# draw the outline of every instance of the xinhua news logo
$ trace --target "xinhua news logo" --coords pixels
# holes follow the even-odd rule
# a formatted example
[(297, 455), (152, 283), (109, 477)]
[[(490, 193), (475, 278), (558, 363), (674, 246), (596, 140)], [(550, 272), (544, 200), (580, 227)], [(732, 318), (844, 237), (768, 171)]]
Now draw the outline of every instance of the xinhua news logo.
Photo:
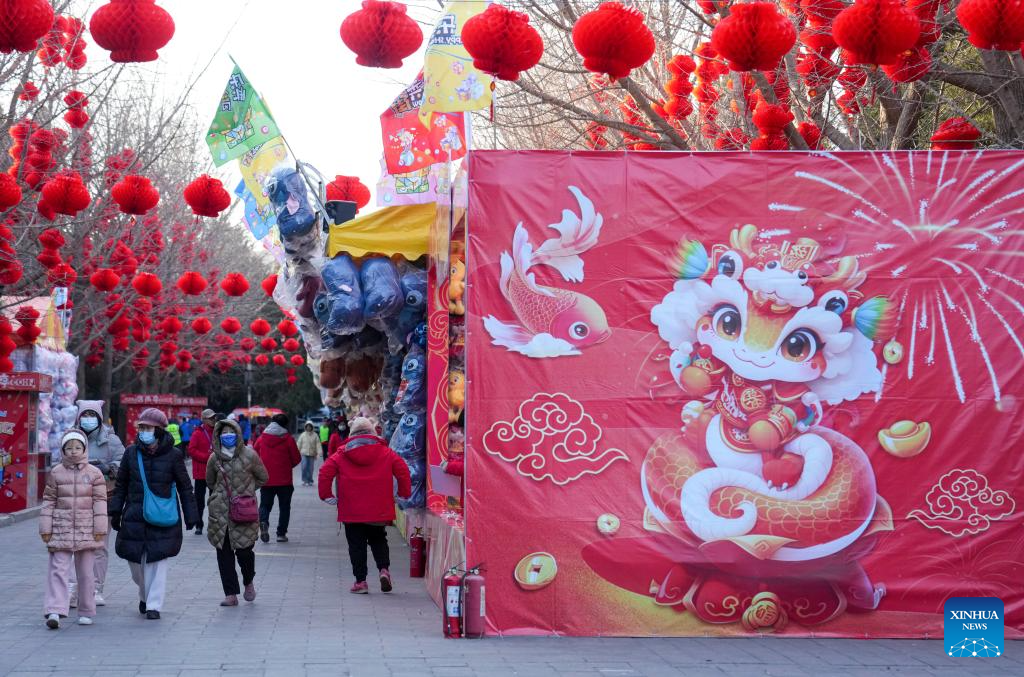
[(944, 604), (944, 636), (945, 650), (948, 656), (973, 658), (998, 657), (1002, 655), (1005, 648), (1004, 639), (1004, 602), (997, 597), (951, 597)]

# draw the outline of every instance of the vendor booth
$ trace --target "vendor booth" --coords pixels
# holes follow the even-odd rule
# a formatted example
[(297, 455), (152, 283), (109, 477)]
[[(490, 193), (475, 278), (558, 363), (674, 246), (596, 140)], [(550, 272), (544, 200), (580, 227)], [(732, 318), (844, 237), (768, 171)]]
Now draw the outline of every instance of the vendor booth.
[(51, 393), (53, 385), (50, 375), (33, 372), (0, 373), (0, 513), (11, 513), (37, 505), (41, 497), (50, 456), (49, 450), (39, 446), (38, 422), (39, 397), (42, 393)]

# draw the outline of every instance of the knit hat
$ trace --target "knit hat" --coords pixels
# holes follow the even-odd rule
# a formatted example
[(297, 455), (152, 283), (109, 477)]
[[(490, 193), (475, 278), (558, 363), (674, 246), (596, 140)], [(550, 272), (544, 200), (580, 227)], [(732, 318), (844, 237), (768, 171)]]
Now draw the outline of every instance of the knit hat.
[(363, 417), (358, 417), (351, 423), (350, 431), (352, 435), (367, 434), (373, 434), (376, 429), (374, 424), (370, 419)]
[(166, 428), (168, 424), (167, 416), (161, 411), (155, 408), (147, 408), (140, 415), (136, 422), (136, 426), (143, 424), (161, 428)]
[(72, 428), (65, 433), (61, 441), (61, 449), (63, 449), (70, 440), (78, 440), (87, 450), (88, 446), (88, 442), (85, 433), (80, 430)]

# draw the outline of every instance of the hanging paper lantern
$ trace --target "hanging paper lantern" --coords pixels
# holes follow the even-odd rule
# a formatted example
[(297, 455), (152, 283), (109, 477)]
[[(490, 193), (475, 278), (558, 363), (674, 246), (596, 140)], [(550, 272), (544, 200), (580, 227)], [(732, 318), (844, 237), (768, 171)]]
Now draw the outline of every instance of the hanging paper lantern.
[(76, 271), (67, 263), (62, 263), (48, 271), (47, 278), (51, 285), (57, 287), (69, 287), (73, 285), (78, 276)]
[(57, 213), (73, 217), (90, 205), (91, 199), (87, 189), (78, 173), (73, 171), (61, 173), (46, 182), (42, 189), (42, 196), (46, 203)]
[(149, 359), (150, 353), (147, 348), (143, 348), (137, 352), (131, 363), (133, 368), (138, 371), (145, 369), (149, 364)]
[(274, 350), (278, 347), (278, 343), (273, 337), (267, 337), (262, 340), (260, 344), (262, 349), (269, 352)]
[(275, 273), (268, 276), (260, 283), (263, 290), (268, 297), (272, 297), (278, 281), (278, 277)]
[(60, 231), (56, 228), (48, 228), (40, 233), (37, 237), (38, 242), (46, 249), (56, 250), (61, 248), (66, 245), (66, 240)]
[(255, 357), (255, 363), (260, 366), (264, 366), (268, 365), (270, 360), (266, 354), (260, 354)]
[(279, 332), (286, 337), (291, 337), (298, 334), (298, 328), (291, 320), (285, 319), (278, 323), (277, 327)]
[(223, 186), (221, 181), (208, 175), (202, 175), (190, 183), (184, 191), (184, 199), (195, 215), (216, 218), (222, 212), (230, 206), (231, 202), (230, 196)]
[(754, 2), (731, 7), (730, 14), (715, 27), (711, 36), (711, 47), (729, 62), (729, 68), (735, 71), (774, 70), (782, 59), (792, 48), (796, 41), (796, 31), (790, 20), (780, 12), (773, 2)]
[(43, 331), (36, 324), (41, 315), (39, 311), (30, 306), (22, 306), (16, 311), (15, 318), (21, 325), (17, 331), (18, 336), (28, 345), (33, 345)]
[(153, 297), (158, 295), (162, 290), (162, 283), (158, 276), (151, 273), (143, 272), (136, 275), (132, 282), (132, 286), (139, 295), (145, 297)]
[(283, 355), (279, 354), (275, 354), (272, 359), (273, 363), (277, 366), (284, 366), (286, 363), (286, 359)]
[(271, 331), (271, 324), (262, 318), (258, 318), (250, 324), (250, 329), (255, 336), (264, 336)]
[(212, 323), (207, 317), (200, 317), (195, 319), (190, 323), (193, 331), (198, 334), (203, 335), (207, 334), (212, 328)]
[(403, 59), (418, 51), (423, 39), (422, 31), (416, 21), (407, 15), (406, 6), (396, 2), (373, 0), (363, 0), (361, 8), (344, 19), (340, 29), (341, 38), (345, 45), (357, 55), (356, 64), (369, 67), (390, 68), (401, 68)]
[(13, 372), (14, 367), (13, 363), (10, 359), (10, 356), (17, 347), (11, 336), (14, 331), (12, 326), (5, 316), (0, 315), (0, 372), (5, 373)]
[(148, 341), (151, 335), (149, 330), (141, 326), (135, 326), (131, 332), (132, 338), (139, 343), (144, 343)]
[(101, 292), (108, 292), (112, 291), (120, 284), (121, 278), (115, 271), (109, 268), (100, 268), (90, 276), (90, 282), (93, 287)]
[(300, 355), (291, 355), (290, 361), (293, 365), (298, 366), (302, 366), (305, 362), (304, 358)]
[(293, 338), (289, 338), (283, 342), (282, 346), (286, 351), (291, 352), (297, 352), (300, 348), (300, 344), (297, 340)]
[(470, 18), (463, 26), (461, 35), (464, 47), (473, 59), (475, 68), (503, 80), (517, 80), (521, 72), (529, 69), (538, 64), (543, 53), (543, 43), (539, 34), (529, 23), (529, 16), (524, 13), (513, 11), (499, 4), (491, 4), (485, 11)]
[(228, 334), (234, 334), (241, 330), (242, 325), (238, 319), (234, 317), (226, 317), (220, 324), (221, 329)]
[(956, 117), (945, 120), (941, 123), (931, 138), (931, 150), (966, 150), (973, 149), (981, 134), (980, 130), (965, 118), (961, 117)]
[(243, 354), (238, 357), (238, 362), (245, 364), (250, 364), (252, 361), (252, 356), (247, 354)]
[(127, 175), (111, 188), (111, 195), (122, 213), (133, 215), (144, 215), (158, 205), (159, 199), (159, 193), (148, 178), (135, 175)]
[(183, 325), (177, 317), (167, 317), (160, 322), (157, 326), (160, 331), (164, 334), (170, 336), (178, 334), (181, 330)]
[(185, 271), (179, 278), (176, 284), (177, 288), (185, 295), (196, 296), (200, 294), (207, 288), (208, 284), (207, 280), (198, 272), (194, 271)]
[(0, 173), (0, 212), (5, 211), (19, 204), (22, 198), (22, 191), (15, 178), (5, 173)]
[(882, 66), (882, 69), (893, 82), (904, 83), (917, 81), (924, 77), (932, 68), (932, 59), (929, 50), (925, 47), (915, 47), (900, 54), (894, 64)]
[(111, 52), (110, 59), (117, 63), (146, 62), (155, 61), (159, 56), (157, 50), (165, 46), (174, 35), (175, 25), (170, 14), (151, 0), (113, 0), (102, 7), (94, 13), (89, 26), (93, 38), (100, 47)]
[(240, 340), (239, 343), (239, 347), (246, 351), (250, 351), (254, 349), (256, 344), (254, 339), (247, 337)]
[(0, 4), (0, 53), (7, 54), (16, 51), (25, 53), (35, 51), (39, 40), (48, 33), (54, 22), (54, 10), (47, 0), (3, 0)]
[(18, 100), (25, 102), (36, 100), (38, 98), (40, 91), (33, 81), (26, 81), (20, 88), (18, 95)]
[(572, 32), (572, 41), (578, 53), (584, 57), (584, 67), (591, 72), (603, 73), (614, 79), (628, 76), (632, 69), (640, 67), (650, 59), (656, 49), (653, 35), (644, 22), (646, 18), (640, 11), (632, 7), (628, 8), (618, 2), (604, 2), (595, 10), (581, 16), (574, 26)]
[(248, 281), (243, 274), (237, 272), (233, 272), (227, 274), (219, 285), (226, 295), (233, 297), (238, 297), (243, 295), (248, 291), (250, 286)]
[(49, 248), (44, 248), (36, 257), (36, 259), (44, 269), (50, 270), (61, 264), (63, 260), (58, 250)]
[[(356, 203), (357, 211), (368, 204), (371, 196), (369, 189), (356, 177), (337, 175), (334, 180), (327, 184), (326, 195), (328, 201), (347, 201)], [(271, 291), (268, 295), (272, 295)]]
[(822, 135), (820, 128), (813, 122), (802, 122), (797, 127), (797, 131), (804, 140), (810, 150), (820, 150)]
[(287, 375), (286, 381), (289, 385), (293, 385), (298, 381), (297, 377), (293, 375), (289, 375), (288, 377)]
[(900, 54), (916, 44), (920, 31), (920, 21), (915, 13), (896, 0), (856, 0), (854, 4), (843, 10), (834, 20), (832, 32), (837, 44), (848, 53), (847, 63), (887, 65), (896, 63)]
[(956, 8), (957, 18), (967, 32), (969, 42), (980, 49), (1015, 51), (1021, 48), (1021, 44), (1024, 40), (1024, 4), (1019, 0), (962, 0)]

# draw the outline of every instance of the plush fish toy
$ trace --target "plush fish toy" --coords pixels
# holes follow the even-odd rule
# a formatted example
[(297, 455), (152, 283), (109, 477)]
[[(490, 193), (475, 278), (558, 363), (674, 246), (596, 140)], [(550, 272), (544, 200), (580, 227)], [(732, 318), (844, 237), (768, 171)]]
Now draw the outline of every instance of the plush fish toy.
[(422, 349), (414, 345), (409, 351), (403, 363), (402, 372), (402, 379), (396, 399), (395, 409), (400, 413), (405, 413), (415, 411), (424, 411), (426, 407), (426, 355)]
[(404, 303), (403, 292), (401, 287), (397, 270), (393, 262), (387, 258), (371, 258), (362, 263), (360, 271), (360, 279), (363, 292), (363, 308), (364, 316), (367, 322), (376, 321), (395, 315), (400, 311)]
[(331, 306), (326, 322), (322, 323), (330, 332), (342, 335), (354, 334), (362, 330), (365, 325), (363, 310), (363, 295), (358, 270), (353, 260), (346, 252), (329, 260), (320, 271)]
[(390, 346), (393, 352), (408, 345), (410, 336), (418, 324), (425, 321), (428, 289), (428, 279), (426, 271), (419, 270), (411, 266), (407, 266), (400, 277), (400, 283), (404, 299), (404, 305), (397, 315), (384, 321), (384, 328), (389, 340)]
[(400, 507), (425, 507), (426, 483), (426, 463), (425, 444), (426, 428), (425, 413), (419, 413), (408, 413), (403, 416), (390, 439), (390, 446), (406, 463), (410, 471), (412, 486), (412, 494), (409, 499), (399, 499)]
[(273, 170), (264, 185), (267, 196), (274, 207), (282, 240), (308, 235), (315, 222), (315, 215), (308, 202), (306, 184), (301, 175), (292, 166), (279, 166)]

